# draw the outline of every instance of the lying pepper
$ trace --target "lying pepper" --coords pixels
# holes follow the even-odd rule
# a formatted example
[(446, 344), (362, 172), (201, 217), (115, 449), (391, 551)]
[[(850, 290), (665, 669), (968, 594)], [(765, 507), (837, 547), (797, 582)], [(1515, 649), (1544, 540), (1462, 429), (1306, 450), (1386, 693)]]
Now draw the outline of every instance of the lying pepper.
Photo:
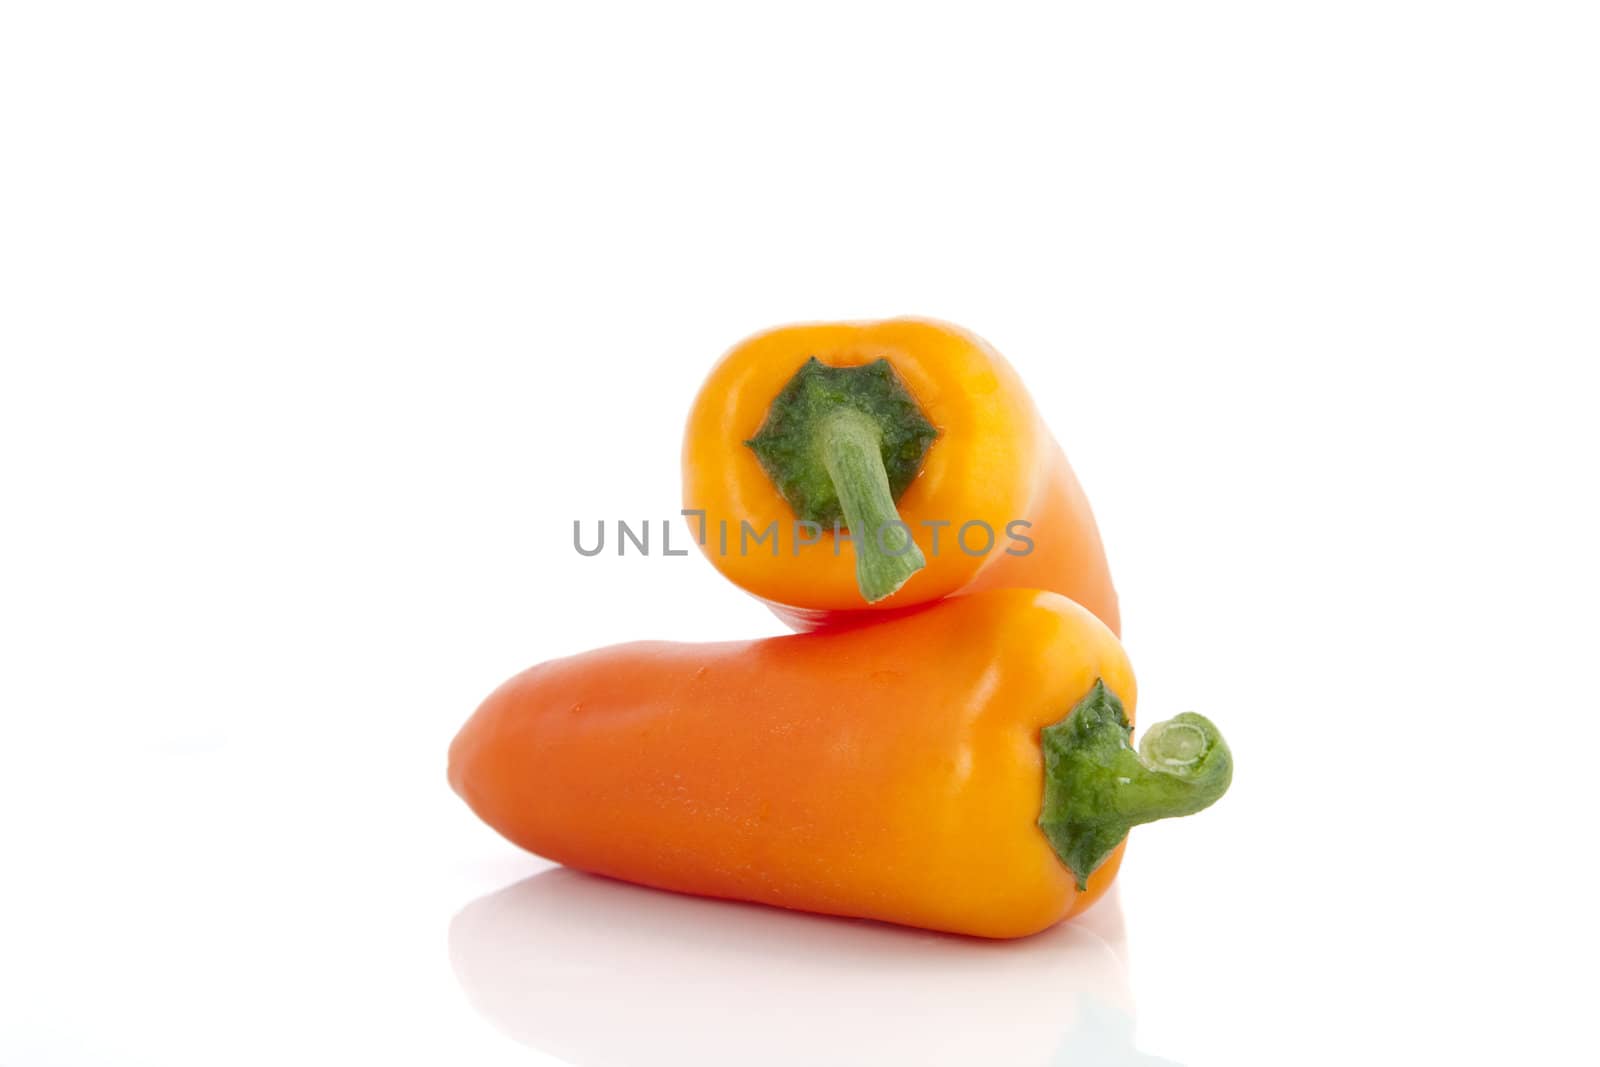
[(696, 539), (717, 568), (799, 630), (830, 624), (858, 613), (898, 609), (988, 588), (1038, 588), (1059, 592), (1083, 604), (1115, 632), (1120, 628), (1117, 602), (1095, 520), (1079, 483), (1011, 366), (982, 340), (952, 325), (915, 318), (876, 322), (792, 326), (760, 334), (735, 347), (712, 371), (692, 407), (683, 448), (684, 502)]
[(958, 598), (872, 626), (743, 642), (624, 644), (538, 665), (510, 680), (486, 700), (451, 745), (449, 781), (478, 815), (515, 844), (568, 866), (664, 889), (995, 938), (1028, 936), (1086, 908), (1113, 880), (1128, 829), (1140, 823), (1196, 812), (1214, 802), (1230, 784), (1232, 756), (1211, 722), (1190, 712), (1147, 729), (1139, 752), (1128, 746), (1136, 684), (1121, 646), (1107, 628), (1074, 602), (1047, 591), (999, 590)]

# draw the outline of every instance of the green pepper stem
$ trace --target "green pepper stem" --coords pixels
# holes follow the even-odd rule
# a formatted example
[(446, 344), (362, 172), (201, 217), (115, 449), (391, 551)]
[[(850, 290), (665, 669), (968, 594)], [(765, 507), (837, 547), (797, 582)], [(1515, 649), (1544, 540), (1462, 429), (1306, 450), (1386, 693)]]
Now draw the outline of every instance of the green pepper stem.
[(1119, 698), (1098, 680), (1088, 694), (1065, 718), (1040, 732), (1045, 761), (1045, 790), (1039, 825), (1082, 891), (1090, 874), (1106, 860), (1134, 825), (1196, 813), (1214, 803), (1228, 789), (1232, 774), (1232, 754), (1216, 727), (1204, 717), (1189, 711), (1147, 729), (1137, 752), (1129, 744), (1132, 731)]
[(884, 600), (927, 563), (895, 505), (918, 473), (927, 451), (938, 434), (886, 358), (858, 366), (836, 367), (809, 358), (773, 400), (761, 429), (746, 444), (753, 450), (767, 475), (801, 520), (838, 529), (842, 519), (854, 547), (858, 587), (868, 603)]
[(911, 576), (926, 565), (925, 558), (897, 511), (881, 454), (881, 435), (868, 417), (851, 409), (842, 409), (827, 420), (820, 432), (820, 453), (833, 484), (854, 546), (858, 587), (867, 603), (882, 600), (900, 588)]

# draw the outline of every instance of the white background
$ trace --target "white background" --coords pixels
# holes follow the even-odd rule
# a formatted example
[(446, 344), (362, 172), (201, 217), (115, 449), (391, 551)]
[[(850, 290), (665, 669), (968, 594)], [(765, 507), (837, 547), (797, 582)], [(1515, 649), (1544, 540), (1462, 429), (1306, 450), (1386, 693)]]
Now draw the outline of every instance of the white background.
[[(1596, 600), (1596, 357), (1600, 355), (1600, 17), (1589, 3), (741, 4), (319, 3), (6, 3), (0, 22), (0, 1056), (3, 1064), (426, 1063), (1130, 1063), (1573, 1062), (1592, 1054)], [(1136, 831), (1118, 894), (1079, 923), (1009, 947), (691, 900), (555, 873), (479, 826), (442, 780), (448, 739), (490, 687), (527, 664), (601, 643), (777, 634), (778, 623), (698, 558), (577, 557), (571, 521), (674, 516), (680, 420), (711, 361), (746, 333), (789, 320), (940, 315), (989, 337), (1020, 369), (1094, 499), (1117, 579), (1146, 722), (1192, 707), (1223, 725), (1239, 761), (1234, 791), (1212, 812)]]

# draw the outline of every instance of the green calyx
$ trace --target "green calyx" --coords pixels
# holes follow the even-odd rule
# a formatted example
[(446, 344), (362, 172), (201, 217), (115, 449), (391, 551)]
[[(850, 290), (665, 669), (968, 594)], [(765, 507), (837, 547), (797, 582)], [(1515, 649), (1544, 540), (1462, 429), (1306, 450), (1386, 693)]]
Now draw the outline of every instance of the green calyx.
[(774, 398), (758, 434), (745, 442), (798, 518), (821, 527), (848, 530), (856, 555), (858, 585), (867, 603), (886, 598), (925, 565), (925, 559), (895, 507), (897, 501), (918, 474), (928, 450), (940, 431), (927, 419), (886, 358), (861, 366), (833, 367), (812, 356)]
[(1120, 699), (1098, 679), (1088, 694), (1064, 719), (1041, 730), (1045, 767), (1045, 787), (1039, 825), (1063, 863), (1072, 871), (1081, 892), (1089, 878), (1137, 824), (1196, 813), (1214, 803), (1228, 789), (1232, 774), (1232, 754), (1216, 727), (1204, 717), (1190, 711), (1147, 728), (1137, 751), (1130, 744), (1132, 731)]

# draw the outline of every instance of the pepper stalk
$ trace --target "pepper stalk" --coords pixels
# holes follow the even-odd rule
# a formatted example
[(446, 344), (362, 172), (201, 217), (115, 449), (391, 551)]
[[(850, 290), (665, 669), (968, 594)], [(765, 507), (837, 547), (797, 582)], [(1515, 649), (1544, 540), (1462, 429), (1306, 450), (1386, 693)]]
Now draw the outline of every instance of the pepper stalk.
[(1066, 717), (1041, 731), (1045, 768), (1044, 798), (1038, 823), (1058, 856), (1073, 874), (1080, 892), (1086, 888), (1088, 877), (1109, 857), (1134, 825), (1196, 813), (1218, 800), (1231, 784), (1232, 754), (1217, 728), (1206, 718), (1190, 711), (1148, 727), (1137, 750), (1130, 744), (1132, 729), (1120, 699), (1098, 679), (1090, 691)]
[(746, 442), (777, 489), (802, 521), (848, 530), (856, 558), (857, 583), (864, 599), (871, 604), (890, 596), (927, 563), (895, 505), (920, 470), (925, 456), (938, 434), (885, 358), (861, 366), (833, 367), (812, 356), (777, 394), (758, 433)]

